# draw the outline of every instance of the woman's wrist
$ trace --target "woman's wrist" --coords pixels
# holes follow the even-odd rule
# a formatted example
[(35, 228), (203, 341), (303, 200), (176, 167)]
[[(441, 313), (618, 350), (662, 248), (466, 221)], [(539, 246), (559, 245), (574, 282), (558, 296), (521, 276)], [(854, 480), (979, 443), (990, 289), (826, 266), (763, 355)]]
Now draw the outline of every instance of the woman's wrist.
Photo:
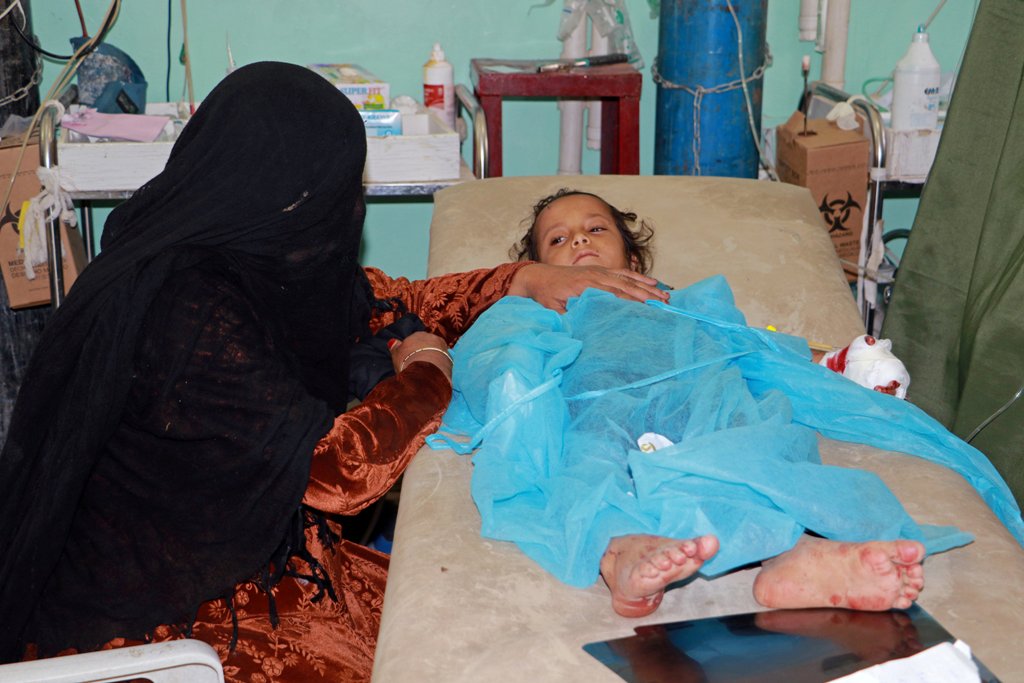
[(416, 349), (405, 355), (400, 363), (399, 372), (403, 371), (410, 362), (415, 362), (419, 360), (430, 362), (427, 358), (416, 359), (417, 354), (424, 354), (431, 352), (436, 355), (443, 355), (449, 364), (449, 368), (453, 367), (454, 362), (448, 350), (441, 347), (429, 346)]
[(529, 279), (531, 276), (529, 271), (537, 269), (530, 267), (538, 265), (536, 262), (528, 261), (530, 262), (521, 262), (521, 266), (517, 269), (510, 280), (507, 291), (507, 295), (523, 297), (530, 297), (530, 288)]

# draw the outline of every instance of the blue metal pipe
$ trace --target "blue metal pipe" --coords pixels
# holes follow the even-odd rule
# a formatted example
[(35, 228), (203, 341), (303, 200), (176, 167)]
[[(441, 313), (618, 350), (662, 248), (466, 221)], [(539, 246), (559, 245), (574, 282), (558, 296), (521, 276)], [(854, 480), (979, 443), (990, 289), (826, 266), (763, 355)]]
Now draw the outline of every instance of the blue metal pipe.
[[(737, 27), (726, 0), (660, 0), (659, 51), (654, 70), (657, 92), (654, 173), (666, 175), (701, 175), (757, 178), (758, 173), (758, 153), (750, 128), (744, 94), (738, 82), (741, 74), (737, 45)], [(730, 0), (742, 33), (743, 59), (755, 128), (760, 133), (763, 78), (750, 78), (765, 61), (767, 0)]]

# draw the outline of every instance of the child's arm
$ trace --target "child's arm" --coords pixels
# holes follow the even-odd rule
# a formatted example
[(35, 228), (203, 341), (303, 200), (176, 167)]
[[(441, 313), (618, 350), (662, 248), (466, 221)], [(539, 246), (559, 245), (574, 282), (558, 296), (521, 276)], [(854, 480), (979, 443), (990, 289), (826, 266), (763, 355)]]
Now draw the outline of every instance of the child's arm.
[(612, 270), (596, 266), (559, 266), (536, 263), (518, 272), (513, 280), (508, 294), (533, 299), (547, 308), (564, 313), (567, 300), (581, 294), (585, 289), (594, 288), (607, 291), (621, 298), (642, 301), (652, 299), (668, 301), (668, 292), (658, 288), (658, 280), (628, 269)]

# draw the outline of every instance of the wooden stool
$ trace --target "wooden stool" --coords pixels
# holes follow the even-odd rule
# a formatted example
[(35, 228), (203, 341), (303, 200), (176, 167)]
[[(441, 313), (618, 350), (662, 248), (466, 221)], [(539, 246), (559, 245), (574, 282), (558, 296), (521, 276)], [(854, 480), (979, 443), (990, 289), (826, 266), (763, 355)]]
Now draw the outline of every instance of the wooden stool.
[(639, 108), (642, 80), (641, 74), (627, 64), (580, 68), (554, 72), (536, 73), (537, 61), (523, 60), (471, 59), (471, 76), (475, 94), (486, 117), (489, 166), (488, 177), (502, 177), (502, 97), (529, 97), (596, 98), (601, 100), (601, 150), (600, 173), (605, 174), (639, 175)]

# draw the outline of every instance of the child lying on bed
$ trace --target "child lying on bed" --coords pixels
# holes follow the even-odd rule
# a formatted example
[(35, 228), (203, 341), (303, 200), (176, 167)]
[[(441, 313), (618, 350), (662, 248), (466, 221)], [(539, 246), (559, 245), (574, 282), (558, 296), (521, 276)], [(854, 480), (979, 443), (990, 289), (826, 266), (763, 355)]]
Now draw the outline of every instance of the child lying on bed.
[[(649, 242), (653, 235), (653, 228), (643, 220), (638, 221), (635, 213), (621, 211), (597, 195), (570, 189), (563, 189), (534, 204), (530, 227), (509, 253), (514, 260), (531, 260), (553, 265), (600, 266), (626, 273), (630, 271), (648, 274), (652, 264)], [(812, 349), (812, 360), (868, 388), (905, 398), (910, 378), (903, 363), (891, 353), (891, 341), (878, 340), (868, 335), (859, 335), (844, 348), (827, 351)]]
[[(657, 609), (667, 585), (698, 573), (711, 577), (750, 563), (763, 562), (753, 590), (760, 605), (785, 608), (835, 606), (874, 610), (909, 607), (923, 588), (923, 557), (971, 541), (956, 529), (918, 526), (880, 480), (868, 472), (820, 465), (815, 429), (831, 437), (905, 449), (943, 463), (955, 438), (910, 405), (854, 385), (809, 362), (805, 342), (745, 327), (722, 278), (716, 278), (672, 294), (672, 306), (626, 304), (590, 291), (572, 302), (562, 316), (519, 299), (505, 299), (478, 321), (455, 350), (455, 398), (444, 421), (451, 431), (474, 435), (467, 445), (438, 437), (432, 441), (468, 453), (475, 445), (473, 491), (487, 537), (514, 541), (531, 557), (568, 584), (587, 587), (600, 575), (609, 587), (616, 613), (639, 617)], [(520, 254), (551, 264), (644, 270), (649, 261), (645, 248), (649, 233), (631, 231), (625, 223), (632, 219), (591, 194), (563, 193), (538, 203), (533, 226), (520, 245)], [(975, 482), (1003, 482), (976, 450), (956, 465)], [(862, 417), (853, 427), (832, 428), (839, 413)], [(894, 429), (910, 444), (892, 443)]]

